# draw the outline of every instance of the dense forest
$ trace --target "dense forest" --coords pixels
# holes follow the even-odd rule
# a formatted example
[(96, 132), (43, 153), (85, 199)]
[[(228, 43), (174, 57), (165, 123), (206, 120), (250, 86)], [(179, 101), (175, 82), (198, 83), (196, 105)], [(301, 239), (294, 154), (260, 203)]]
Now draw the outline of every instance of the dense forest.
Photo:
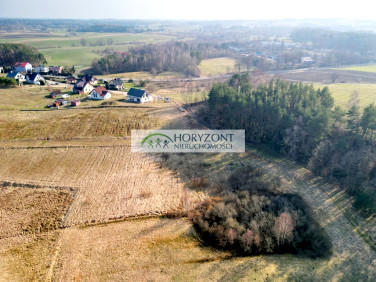
[(33, 65), (36, 65), (46, 63), (45, 57), (34, 48), (23, 44), (0, 43), (0, 66), (2, 65), (9, 66), (13, 66), (16, 62), (20, 62), (25, 61), (29, 62)]
[(92, 66), (92, 71), (97, 74), (143, 71), (147, 71), (156, 74), (167, 71), (178, 72), (182, 73), (188, 76), (199, 76), (198, 64), (203, 59), (223, 56), (228, 55), (230, 51), (218, 46), (208, 43), (193, 42), (171, 42), (160, 44), (151, 44), (132, 48), (126, 53), (116, 53), (108, 55), (98, 60), (94, 60)]
[(222, 249), (227, 249), (241, 255), (246, 255), (264, 253), (295, 253), (312, 257), (325, 257), (330, 255), (332, 251), (332, 244), (325, 230), (316, 222), (308, 205), (297, 195), (278, 192), (276, 183), (266, 179), (263, 172), (255, 167), (250, 166), (233, 173), (228, 179), (229, 185), (234, 191), (221, 198), (213, 198), (206, 201), (196, 209), (191, 217), (195, 229), (204, 243)]
[(316, 89), (311, 85), (305, 85), (301, 83), (291, 83), (280, 81), (272, 81), (268, 84), (253, 88), (249, 82), (249, 78), (246, 74), (233, 76), (228, 83), (219, 83), (213, 86), (209, 94), (208, 113), (209, 121), (218, 128), (246, 129), (246, 141), (265, 145), (278, 152), (285, 154), (301, 163), (309, 165), (313, 172), (338, 183), (356, 198), (355, 205), (366, 213), (375, 212), (376, 186), (376, 150), (375, 146), (376, 124), (376, 108), (373, 104), (367, 107), (361, 112), (358, 99), (354, 97), (350, 108), (346, 111), (338, 107), (334, 107), (333, 99), (327, 87)]

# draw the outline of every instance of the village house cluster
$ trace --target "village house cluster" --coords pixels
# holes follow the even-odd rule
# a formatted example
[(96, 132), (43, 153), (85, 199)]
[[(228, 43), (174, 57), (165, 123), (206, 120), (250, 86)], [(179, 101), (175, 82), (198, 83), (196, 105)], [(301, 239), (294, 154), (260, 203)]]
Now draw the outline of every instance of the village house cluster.
[(63, 66), (52, 66), (46, 67), (42, 65), (37, 66), (33, 69), (32, 63), (26, 62), (16, 62), (12, 70), (8, 73), (7, 78), (12, 78), (18, 81), (18, 84), (21, 85), (25, 82), (25, 83), (37, 85), (45, 85), (45, 80), (42, 75), (48, 74), (57, 75), (62, 75), (64, 68)]
[[(111, 94), (110, 90), (123, 90), (123, 80), (119, 78), (115, 78), (110, 81), (105, 81), (106, 88), (98, 84), (98, 79), (92, 75), (86, 74), (79, 79), (73, 76), (69, 76), (64, 79), (67, 84), (73, 85), (73, 94), (88, 94), (89, 99), (98, 100), (105, 100), (111, 98)], [(40, 65), (34, 68), (29, 62), (18, 62), (13, 66), (13, 70), (8, 73), (7, 77), (17, 80), (18, 84), (21, 85), (25, 82), (25, 83), (37, 85), (45, 85), (46, 83), (45, 78), (42, 76), (47, 74), (54, 75), (62, 75), (64, 68), (63, 66), (51, 66), (47, 67), (43, 65)], [(48, 107), (58, 107), (67, 105), (76, 106), (80, 105), (81, 101), (77, 99), (69, 101), (65, 100), (71, 96), (69, 94), (64, 94), (59, 90), (55, 90), (50, 93), (49, 97), (57, 100), (46, 106)], [(141, 89), (130, 88), (127, 94), (127, 102), (144, 103), (152, 101), (153, 99), (152, 95)]]

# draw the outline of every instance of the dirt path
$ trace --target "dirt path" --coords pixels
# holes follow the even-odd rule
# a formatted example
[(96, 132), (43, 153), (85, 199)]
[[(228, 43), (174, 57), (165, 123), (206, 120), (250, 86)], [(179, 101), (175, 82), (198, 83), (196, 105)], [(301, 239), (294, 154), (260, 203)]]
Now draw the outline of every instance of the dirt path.
[[(325, 182), (319, 177), (315, 176), (308, 170), (288, 160), (278, 158), (269, 160), (256, 153), (258, 164), (271, 174), (277, 175), (283, 179), (286, 190), (297, 193), (307, 201), (313, 209), (317, 218), (321, 225), (325, 228), (332, 240), (335, 259), (340, 263), (355, 276), (359, 277), (359, 281), (369, 280), (373, 282), (376, 277), (376, 254), (365, 240), (361, 237), (353, 223), (351, 224), (344, 215), (345, 210), (351, 208), (350, 204), (338, 188)], [(375, 218), (372, 222), (368, 222), (369, 229), (375, 225)]]

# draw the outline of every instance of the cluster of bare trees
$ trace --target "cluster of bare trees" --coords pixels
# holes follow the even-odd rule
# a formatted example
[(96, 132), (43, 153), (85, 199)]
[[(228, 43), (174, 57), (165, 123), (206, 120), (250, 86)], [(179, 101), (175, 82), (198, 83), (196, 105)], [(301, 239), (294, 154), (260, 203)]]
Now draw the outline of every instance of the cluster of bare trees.
[(243, 171), (239, 171), (229, 178), (229, 187), (235, 187), (235, 191), (222, 198), (211, 198), (198, 207), (192, 216), (193, 225), (203, 242), (209, 245), (223, 249), (227, 249), (239, 254), (278, 253), (288, 252), (301, 254), (311, 257), (324, 257), (330, 255), (332, 248), (332, 244), (324, 229), (317, 224), (312, 216), (312, 212), (306, 203), (297, 195), (277, 193), (275, 191), (274, 184), (266, 180), (262, 172), (254, 167), (247, 167)]

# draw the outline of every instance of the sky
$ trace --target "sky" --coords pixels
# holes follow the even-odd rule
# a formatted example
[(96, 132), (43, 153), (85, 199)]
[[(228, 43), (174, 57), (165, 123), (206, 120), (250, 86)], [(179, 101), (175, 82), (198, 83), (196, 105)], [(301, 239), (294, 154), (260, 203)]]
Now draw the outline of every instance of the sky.
[(0, 0), (0, 17), (15, 18), (49, 18), (72, 19), (162, 19), (195, 20), (253, 20), (323, 18), (337, 18), (365, 20), (376, 20), (376, 13), (370, 0), (347, 1), (343, 0), (313, 0), (309, 1), (299, 0), (214, 0), (115, 0), (65, 0), (61, 1), (51, 0), (20, 0), (14, 1)]

